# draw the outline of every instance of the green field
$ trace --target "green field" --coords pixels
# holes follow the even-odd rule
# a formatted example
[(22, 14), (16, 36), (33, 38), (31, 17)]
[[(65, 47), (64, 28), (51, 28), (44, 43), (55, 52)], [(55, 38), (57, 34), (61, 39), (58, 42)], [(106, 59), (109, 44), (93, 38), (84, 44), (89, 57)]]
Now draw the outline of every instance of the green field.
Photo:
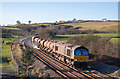
[[(97, 34), (92, 34), (96, 36), (107, 37), (112, 37), (111, 41), (110, 39), (110, 41), (115, 44), (116, 44), (117, 46), (118, 42), (120, 42), (120, 38), (112, 38), (114, 37), (116, 37), (120, 35), (117, 33), (99, 33)], [(54, 39), (52, 40), (63, 42), (68, 42), (68, 40), (70, 37), (79, 36), (84, 36), (88, 34), (73, 34), (71, 35), (56, 35)], [(61, 39), (61, 37), (62, 37), (62, 38)]]
[(61, 42), (68, 42), (68, 38), (54, 38), (52, 39), (58, 42), (60, 41)]
[[(99, 33), (97, 34), (92, 34), (94, 35), (104, 37), (115, 37), (120, 35), (117, 33)], [(86, 34), (72, 34), (70, 35), (55, 35), (58, 37), (68, 37), (77, 36), (88, 35)]]
[(45, 25), (51, 25), (51, 23), (40, 23), (38, 24), (30, 24), (30, 26), (34, 26)]

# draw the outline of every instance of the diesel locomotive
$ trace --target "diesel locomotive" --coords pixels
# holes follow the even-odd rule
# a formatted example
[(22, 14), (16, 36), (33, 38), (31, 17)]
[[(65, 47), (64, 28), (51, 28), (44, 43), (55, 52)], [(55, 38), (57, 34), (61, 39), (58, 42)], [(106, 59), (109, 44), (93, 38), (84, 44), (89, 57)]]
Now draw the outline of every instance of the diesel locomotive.
[(38, 37), (32, 37), (32, 42), (37, 44), (37, 47), (40, 48), (40, 47), (44, 49), (45, 50), (46, 50), (51, 53), (48, 54), (50, 54), (54, 57), (55, 57), (60, 60), (68, 64), (69, 65), (74, 65), (74, 62), (78, 62), (82, 63), (83, 62), (87, 63), (88, 61), (89, 55), (89, 51), (86, 47), (78, 45), (74, 45), (69, 43), (57, 42), (50, 40), (41, 39)]

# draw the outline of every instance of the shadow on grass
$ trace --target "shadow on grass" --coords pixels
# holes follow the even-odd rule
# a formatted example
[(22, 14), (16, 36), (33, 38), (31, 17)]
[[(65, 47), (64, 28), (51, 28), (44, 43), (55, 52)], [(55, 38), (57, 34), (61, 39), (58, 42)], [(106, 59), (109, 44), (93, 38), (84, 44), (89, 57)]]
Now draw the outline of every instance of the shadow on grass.
[(11, 61), (6, 58), (2, 58), (2, 63), (9, 63)]

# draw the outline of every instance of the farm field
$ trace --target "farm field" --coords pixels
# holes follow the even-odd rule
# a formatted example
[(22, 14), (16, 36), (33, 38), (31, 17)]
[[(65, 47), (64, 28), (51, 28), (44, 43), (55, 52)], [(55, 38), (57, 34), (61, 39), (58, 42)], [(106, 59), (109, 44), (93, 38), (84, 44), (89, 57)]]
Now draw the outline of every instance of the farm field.
[(93, 30), (102, 31), (109, 32), (113, 31), (114, 32), (118, 32), (118, 22), (83, 22), (81, 23), (72, 23), (60, 24), (63, 25), (70, 25), (74, 27), (80, 27), (79, 30)]
[(15, 28), (14, 26), (14, 28), (8, 27), (1, 27), (4, 29), (16, 30), (21, 30), (19, 28)]
[[(97, 34), (92, 34), (96, 36), (107, 37), (112, 37), (111, 40), (109, 40), (113, 43), (118, 44), (119, 41), (120, 43), (120, 38), (112, 38), (115, 37), (119, 36), (119, 34), (117, 33), (99, 33)], [(68, 40), (70, 37), (79, 36), (83, 36), (88, 34), (73, 34), (71, 35), (56, 35), (54, 39), (52, 40), (64, 42), (68, 42)]]
[(30, 26), (34, 26), (45, 25), (51, 25), (51, 23), (40, 23), (38, 24), (30, 24)]
[[(32, 26), (35, 27), (33, 26), (45, 25), (51, 25), (51, 23), (40, 23), (38, 24), (25, 24), (28, 25)], [(12, 25), (10, 26), (14, 28), (19, 25), (17, 24), (13, 24), (15, 25)], [(24, 24), (23, 23), (23, 25), (24, 25)]]
[(68, 42), (68, 39), (70, 38), (54, 38), (52, 39), (58, 42), (60, 41), (61, 42)]
[[(92, 34), (94, 35), (104, 37), (116, 37), (120, 35), (117, 33), (99, 33), (97, 34)], [(73, 34), (69, 35), (57, 35), (55, 36), (62, 37), (68, 37), (77, 36), (88, 35), (86, 34)]]

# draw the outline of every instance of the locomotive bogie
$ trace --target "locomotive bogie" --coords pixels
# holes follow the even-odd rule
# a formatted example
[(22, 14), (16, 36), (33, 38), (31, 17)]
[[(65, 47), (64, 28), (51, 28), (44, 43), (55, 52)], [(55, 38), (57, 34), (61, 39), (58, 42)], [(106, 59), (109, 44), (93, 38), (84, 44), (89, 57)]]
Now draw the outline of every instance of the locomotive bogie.
[(65, 56), (61, 55), (60, 60), (63, 61), (64, 61), (64, 57)]

